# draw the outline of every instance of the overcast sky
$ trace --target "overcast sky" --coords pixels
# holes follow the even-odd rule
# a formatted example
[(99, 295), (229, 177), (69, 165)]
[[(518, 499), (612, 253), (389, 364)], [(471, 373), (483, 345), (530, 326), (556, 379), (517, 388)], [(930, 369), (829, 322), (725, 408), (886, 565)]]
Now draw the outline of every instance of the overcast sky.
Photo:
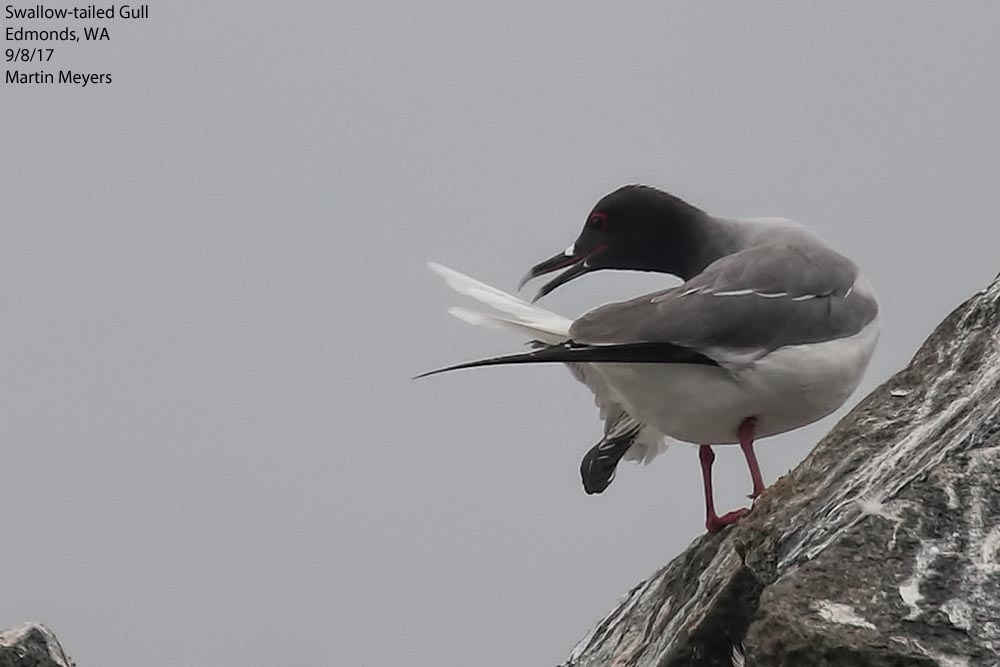
[[(589, 396), (561, 367), (490, 369), (411, 382), (411, 375), (440, 365), (519, 349), (520, 340), (468, 327), (444, 314), (457, 301), (424, 263), (435, 259), (509, 290), (529, 266), (570, 244), (596, 199), (626, 182), (655, 184), (721, 216), (781, 215), (801, 221), (862, 266), (881, 296), (883, 334), (858, 398), (903, 365), (939, 320), (997, 273), (1000, 158), (997, 3), (724, 3), (490, 3), (198, 2), (151, 2), (149, 20), (110, 25), (110, 43), (60, 45), (47, 69), (113, 73), (111, 86), (3, 86), (0, 161), (2, 311), (0, 628), (31, 619), (50, 624), (81, 667), (208, 665), (555, 665), (627, 589), (673, 557), (704, 529), (696, 449), (680, 444), (648, 468), (625, 465), (605, 495), (586, 497), (579, 482), (578, 460), (602, 432)], [(547, 297), (545, 305), (571, 317), (605, 301), (672, 284), (670, 277), (603, 273), (585, 277)], [(796, 464), (835, 421), (761, 442), (758, 451), (768, 483)], [(716, 488), (721, 511), (745, 502), (751, 485), (738, 448), (720, 448)]]

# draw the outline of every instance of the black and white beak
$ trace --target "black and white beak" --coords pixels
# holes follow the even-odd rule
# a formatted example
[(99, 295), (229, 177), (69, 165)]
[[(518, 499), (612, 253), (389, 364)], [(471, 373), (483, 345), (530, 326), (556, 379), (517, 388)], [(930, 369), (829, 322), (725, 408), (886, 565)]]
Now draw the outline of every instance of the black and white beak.
[(602, 244), (590, 250), (577, 249), (578, 244), (574, 244), (565, 251), (537, 264), (530, 269), (521, 280), (518, 286), (519, 291), (528, 282), (533, 279), (567, 267), (569, 268), (547, 283), (540, 289), (532, 299), (533, 302), (548, 294), (560, 286), (595, 269), (590, 263), (591, 258), (606, 249), (606, 245)]

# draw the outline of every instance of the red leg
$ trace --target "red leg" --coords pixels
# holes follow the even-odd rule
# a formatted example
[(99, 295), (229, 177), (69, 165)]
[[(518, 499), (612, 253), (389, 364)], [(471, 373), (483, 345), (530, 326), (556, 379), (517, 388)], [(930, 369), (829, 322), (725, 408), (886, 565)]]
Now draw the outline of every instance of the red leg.
[(706, 527), (709, 533), (717, 532), (726, 526), (734, 523), (748, 511), (745, 509), (736, 510), (719, 517), (716, 512), (714, 505), (711, 469), (716, 456), (709, 445), (701, 445), (699, 449), (699, 456), (702, 470), (706, 509)]
[(764, 493), (766, 487), (763, 481), (762, 475), (753, 449), (754, 431), (756, 423), (756, 417), (749, 417), (742, 422), (737, 432), (741, 448), (745, 457), (751, 475), (753, 486), (753, 490), (750, 498), (755, 499), (759, 496)]

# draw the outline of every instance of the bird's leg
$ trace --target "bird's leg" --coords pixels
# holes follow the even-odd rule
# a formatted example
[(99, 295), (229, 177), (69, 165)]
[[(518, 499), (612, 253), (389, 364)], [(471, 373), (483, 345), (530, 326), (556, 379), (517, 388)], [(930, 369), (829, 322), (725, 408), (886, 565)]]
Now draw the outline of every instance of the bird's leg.
[(765, 486), (756, 456), (753, 449), (754, 433), (756, 422), (756, 417), (748, 417), (740, 425), (737, 432), (741, 449), (745, 457), (751, 475), (753, 486), (752, 494), (748, 497), (755, 499), (765, 492)]
[(711, 533), (717, 532), (726, 526), (734, 523), (747, 512), (746, 508), (729, 512), (721, 517), (717, 515), (714, 506), (711, 469), (716, 456), (709, 445), (701, 445), (699, 449), (699, 456), (702, 470), (706, 508), (706, 529)]

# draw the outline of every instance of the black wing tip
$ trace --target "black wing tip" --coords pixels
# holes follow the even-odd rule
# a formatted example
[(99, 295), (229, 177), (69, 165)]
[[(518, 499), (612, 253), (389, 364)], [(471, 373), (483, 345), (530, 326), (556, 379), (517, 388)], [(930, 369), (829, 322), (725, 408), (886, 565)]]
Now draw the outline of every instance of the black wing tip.
[(460, 364), (458, 365), (435, 369), (417, 374), (410, 379), (414, 380), (418, 380), (432, 376), (456, 370), (467, 367), (467, 364)]
[(595, 445), (586, 453), (581, 462), (580, 471), (584, 490), (589, 495), (600, 494), (604, 492), (615, 478), (617, 467), (621, 460), (637, 438), (640, 429), (636, 428), (622, 435), (603, 439)]
[(504, 356), (481, 359), (457, 364), (424, 372), (413, 377), (414, 380), (448, 372), (466, 369), (488, 366), (500, 365), (512, 363), (525, 363), (533, 360), (532, 355), (537, 353), (523, 353)]
[(412, 379), (419, 379), (451, 371), (508, 364), (589, 362), (594, 363), (676, 363), (719, 366), (714, 360), (694, 350), (670, 343), (634, 343), (602, 346), (582, 345), (570, 341), (557, 345), (542, 347), (529, 352), (482, 359), (458, 364), (421, 373)]

